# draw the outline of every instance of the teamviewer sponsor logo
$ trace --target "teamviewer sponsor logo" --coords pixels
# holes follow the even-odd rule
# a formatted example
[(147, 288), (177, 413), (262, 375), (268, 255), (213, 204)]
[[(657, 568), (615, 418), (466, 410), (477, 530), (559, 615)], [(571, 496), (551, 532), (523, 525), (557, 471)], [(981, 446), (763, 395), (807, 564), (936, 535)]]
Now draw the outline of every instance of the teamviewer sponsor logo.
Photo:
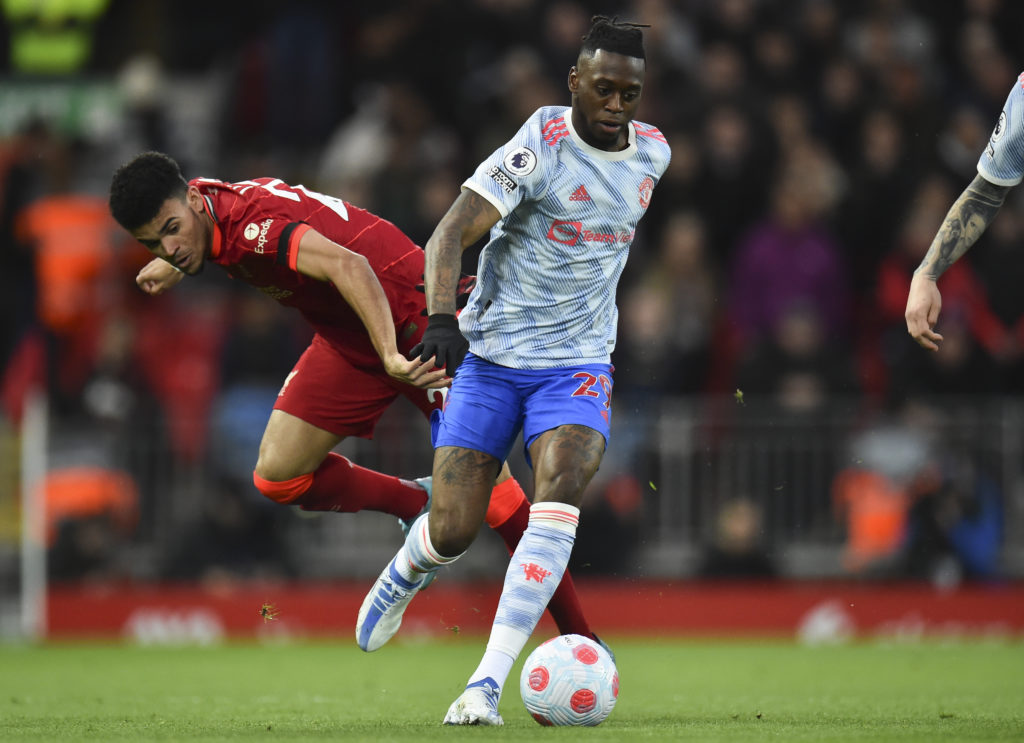
[(576, 245), (580, 238), (582, 230), (582, 223), (569, 221), (555, 220), (552, 224), (547, 235), (547, 239), (566, 245)]
[(607, 233), (584, 229), (581, 222), (554, 220), (547, 235), (547, 239), (566, 245), (575, 245), (579, 242), (610, 243), (621, 243), (626, 244), (632, 242), (634, 232)]

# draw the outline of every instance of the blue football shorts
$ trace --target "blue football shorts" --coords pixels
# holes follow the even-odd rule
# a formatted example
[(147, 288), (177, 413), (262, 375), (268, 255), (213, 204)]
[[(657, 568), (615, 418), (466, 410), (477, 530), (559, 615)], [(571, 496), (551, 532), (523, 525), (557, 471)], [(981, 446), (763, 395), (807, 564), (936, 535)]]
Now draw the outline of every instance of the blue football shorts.
[(612, 368), (609, 364), (590, 364), (539, 370), (515, 369), (494, 364), (469, 353), (459, 367), (443, 409), (433, 414), (432, 435), (434, 447), (457, 446), (484, 452), (503, 462), (507, 458), (518, 434), (522, 429), (527, 462), (530, 463), (529, 446), (542, 433), (562, 425), (573, 424), (586, 426), (601, 433), (607, 446), (610, 436)]

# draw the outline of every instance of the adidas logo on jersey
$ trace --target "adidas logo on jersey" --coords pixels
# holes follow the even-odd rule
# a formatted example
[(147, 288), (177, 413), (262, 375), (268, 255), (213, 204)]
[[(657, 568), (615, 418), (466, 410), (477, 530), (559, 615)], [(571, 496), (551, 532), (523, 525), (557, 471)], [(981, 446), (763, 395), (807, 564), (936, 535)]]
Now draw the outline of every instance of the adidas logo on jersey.
[(592, 201), (584, 185), (580, 185), (569, 197), (569, 201)]

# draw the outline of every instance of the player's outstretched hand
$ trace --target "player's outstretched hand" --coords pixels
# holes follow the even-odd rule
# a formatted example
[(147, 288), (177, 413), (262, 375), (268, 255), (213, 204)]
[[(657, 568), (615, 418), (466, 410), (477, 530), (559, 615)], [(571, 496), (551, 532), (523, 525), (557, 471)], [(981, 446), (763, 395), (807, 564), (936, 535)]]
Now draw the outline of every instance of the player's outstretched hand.
[(136, 284), (147, 294), (156, 296), (173, 287), (183, 279), (185, 274), (179, 271), (162, 259), (154, 258), (140, 270), (136, 278)]
[(444, 370), (434, 368), (433, 358), (423, 361), (416, 357), (410, 360), (397, 351), (384, 360), (385, 369), (391, 377), (406, 384), (425, 389), (433, 389), (449, 387), (452, 380), (447, 376)]
[(905, 315), (908, 332), (922, 347), (932, 350), (936, 350), (943, 337), (933, 330), (941, 310), (941, 295), (937, 287), (936, 282), (922, 273), (918, 273), (913, 276), (908, 297)]
[(438, 368), (446, 369), (449, 376), (454, 377), (456, 370), (468, 351), (469, 343), (460, 331), (457, 318), (452, 314), (437, 313), (429, 316), (428, 325), (419, 344), (412, 349), (410, 356), (424, 362), (434, 359)]

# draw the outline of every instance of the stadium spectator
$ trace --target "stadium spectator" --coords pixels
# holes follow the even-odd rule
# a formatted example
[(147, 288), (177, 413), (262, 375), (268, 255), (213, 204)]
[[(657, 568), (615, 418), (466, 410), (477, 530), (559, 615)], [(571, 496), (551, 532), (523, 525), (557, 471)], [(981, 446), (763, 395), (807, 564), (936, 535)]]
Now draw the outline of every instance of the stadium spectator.
[(616, 380), (624, 385), (623, 399), (629, 404), (645, 401), (654, 406), (662, 395), (677, 393), (694, 394), (704, 390), (709, 363), (712, 330), (716, 317), (717, 280), (708, 252), (705, 224), (695, 212), (675, 212), (670, 215), (650, 265), (633, 285), (625, 289), (619, 318), (620, 330), (615, 354)]
[(841, 343), (848, 338), (850, 315), (850, 290), (841, 249), (823, 219), (829, 207), (829, 169), (825, 161), (803, 157), (789, 159), (773, 183), (770, 209), (762, 220), (741, 240), (733, 266), (729, 291), (731, 324), (740, 345), (754, 344), (768, 337), (783, 315), (795, 305), (802, 304), (811, 307), (820, 319), (824, 336), (829, 343)]
[(127, 473), (103, 466), (70, 466), (56, 469), (48, 474), (43, 484), (46, 504), (46, 537), (48, 549), (48, 573), (50, 578), (57, 581), (110, 579), (123, 577), (128, 568), (117, 559), (117, 546), (134, 532), (139, 516), (139, 496), (137, 484)]
[(219, 388), (211, 413), (210, 451), (216, 468), (228, 484), (233, 484), (248, 495), (253, 453), (258, 451), (262, 429), (277, 397), (281, 383), (311, 338), (307, 327), (302, 328), (291, 313), (278, 312), (271, 297), (247, 290), (232, 292), (230, 315), (232, 319), (226, 330), (218, 361), (220, 373)]
[[(434, 485), (435, 511), (418, 519), (400, 551), (384, 569), (361, 606), (355, 634), (362, 649), (375, 651), (397, 632), (406, 607), (432, 573), (459, 558), (472, 543), (487, 508), (487, 482), (496, 474), (521, 431), (534, 471), (534, 499), (528, 527), (511, 560), (486, 651), (464, 692), (448, 709), (445, 724), (503, 725), (497, 706), (505, 680), (563, 575), (571, 553), (583, 491), (599, 465), (610, 429), (611, 357), (615, 335), (615, 292), (636, 227), (669, 160), (670, 150), (660, 130), (633, 120), (642, 92), (646, 65), (641, 28), (596, 15), (568, 77), (571, 107), (541, 107), (510, 141), (481, 163), (427, 244), (427, 304), (430, 314), (419, 358), (435, 357), (457, 378), (435, 434)], [(454, 314), (461, 253), (490, 231), (491, 239), (481, 254), (479, 281), (460, 319)]]
[(55, 136), (46, 124), (38, 120), (27, 123), (20, 131), (0, 142), (0, 294), (3, 298), (3, 311), (0, 315), (0, 360), (6, 367), (23, 336), (37, 325), (37, 273), (32, 247), (25, 241), (26, 235), (17, 229), (18, 216), (27, 205), (47, 191), (44, 155), (52, 149)]
[(861, 577), (891, 576), (895, 573), (900, 549), (905, 538), (907, 516), (914, 492), (920, 487), (919, 483), (931, 479), (935, 472), (930, 468), (929, 443), (920, 429), (900, 423), (884, 423), (868, 429), (853, 438), (850, 445), (850, 464), (834, 476), (831, 491), (834, 513), (846, 531), (846, 543), (842, 558), (842, 566), (849, 574)]
[(769, 579), (777, 577), (779, 571), (775, 562), (762, 543), (764, 530), (761, 512), (756, 503), (749, 499), (740, 497), (726, 502), (719, 510), (715, 523), (714, 539), (705, 548), (696, 572), (697, 577), (708, 579)]
[(714, 104), (701, 119), (700, 132), (701, 169), (696, 191), (696, 208), (704, 217), (708, 228), (711, 250), (720, 270), (729, 271), (733, 265), (740, 240), (763, 215), (767, 196), (771, 189), (771, 178), (777, 157), (762, 124), (754, 114), (731, 102)]
[[(831, 48), (828, 56), (821, 58), (821, 63), (809, 67), (820, 70), (820, 77), (803, 95), (813, 107), (818, 131), (832, 154), (849, 175), (854, 171), (858, 163), (858, 141), (861, 137), (862, 124), (868, 99), (867, 84), (863, 70), (846, 54)], [(811, 2), (808, 7), (823, 6), (827, 3)], [(821, 56), (820, 52), (806, 52), (817, 59)], [(897, 163), (890, 163), (891, 168)]]
[(769, 335), (749, 348), (749, 352), (741, 357), (737, 372), (737, 385), (750, 400), (763, 396), (768, 402), (770, 411), (784, 420), (822, 420), (838, 400), (856, 396), (858, 392), (856, 377), (849, 356), (839, 352), (837, 343), (826, 336), (822, 317), (814, 305), (795, 301), (780, 315)]
[(891, 251), (919, 174), (916, 169), (901, 166), (907, 158), (904, 132), (895, 116), (885, 109), (873, 108), (864, 114), (860, 125), (856, 130), (859, 134), (856, 159), (848, 173), (849, 185), (839, 210), (837, 231), (849, 263), (851, 289), (864, 307), (863, 311), (869, 312), (873, 299), (870, 294), (880, 260)]
[(20, 422), (27, 392), (47, 377), (47, 344), (38, 309), (39, 280), (33, 246), (23, 229), (19, 229), (20, 216), (29, 204), (51, 190), (47, 166), (57, 138), (51, 128), (41, 120), (31, 120), (0, 144), (0, 299), (0, 399), (3, 414), (12, 421)]
[[(1024, 212), (1021, 208), (1024, 191), (1017, 190), (1008, 196), (1012, 203), (1006, 208), (1001, 209), (979, 241), (983, 245), (971, 253), (970, 262), (984, 288), (985, 297), (993, 313), (1012, 333), (1016, 346), (1024, 350), (1024, 315), (1019, 288), (1024, 280), (1024, 252), (1019, 248), (1024, 242)], [(1020, 394), (1024, 389), (1024, 356), (1016, 359), (1006, 358), (999, 366), (999, 376), (995, 388), (1007, 394)], [(974, 389), (985, 389), (981, 384)]]
[(230, 583), (243, 579), (272, 579), (291, 578), (298, 574), (298, 568), (284, 540), (285, 533), (280, 529), (280, 511), (269, 508), (254, 507), (249, 498), (231, 480), (220, 480), (208, 487), (197, 511), (189, 514), (188, 520), (181, 524), (164, 558), (160, 574), (168, 579), (200, 581), (206, 585)]
[(1002, 493), (994, 481), (977, 467), (964, 452), (943, 451), (936, 457), (938, 476), (927, 482), (928, 487), (915, 494), (907, 518), (906, 536), (901, 551), (902, 571), (907, 577), (926, 580), (941, 588), (951, 589), (965, 580), (991, 580), (999, 576), (999, 550), (1002, 542), (1003, 522)]
[[(424, 292), (416, 290), (424, 270), (424, 253), (391, 223), (346, 202), (269, 178), (233, 183), (207, 179), (185, 180), (176, 161), (162, 153), (142, 153), (116, 170), (110, 186), (110, 210), (116, 220), (156, 257), (137, 276), (137, 283), (146, 293), (159, 295), (186, 277), (200, 274), (209, 260), (288, 307), (297, 308), (317, 333), (284, 382), (265, 429), (252, 479), (257, 489), (272, 501), (320, 511), (378, 510), (398, 517), (404, 528), (429, 505), (429, 480), (409, 481), (362, 468), (333, 450), (346, 436), (370, 437), (385, 408), (402, 395), (428, 416), (440, 409), (449, 380), (430, 358), (409, 360), (403, 355), (422, 337), (425, 311)], [(531, 505), (505, 466), (490, 498), (492, 524), (512, 550), (526, 527)], [(570, 580), (550, 610), (562, 631), (591, 635)]]
[[(645, 511), (644, 490), (650, 490), (649, 484), (640, 482), (634, 473), (643, 468), (642, 453), (631, 450), (629, 454), (635, 454), (632, 467), (624, 468), (606, 459), (602, 463), (603, 477), (595, 476), (585, 494), (582, 509), (587, 511), (587, 528), (579, 531), (574, 543), (570, 564), (577, 576), (605, 575), (623, 578), (633, 572), (635, 554), (639, 545)], [(618, 444), (620, 431), (613, 427), (613, 434)], [(605, 473), (606, 461), (612, 473)], [(616, 458), (619, 463), (624, 459), (621, 455)], [(611, 543), (615, 548), (609, 549)]]

